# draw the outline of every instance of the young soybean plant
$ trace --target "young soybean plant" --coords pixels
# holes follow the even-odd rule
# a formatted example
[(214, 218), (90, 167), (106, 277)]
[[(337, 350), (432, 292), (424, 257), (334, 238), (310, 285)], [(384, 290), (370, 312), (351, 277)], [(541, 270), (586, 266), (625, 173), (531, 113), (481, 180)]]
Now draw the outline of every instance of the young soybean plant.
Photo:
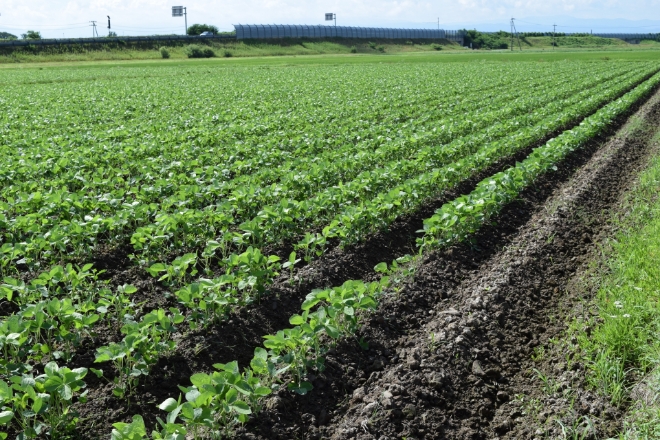
[[(163, 309), (155, 310), (144, 316), (140, 322), (128, 322), (120, 330), (126, 335), (122, 341), (98, 348), (96, 355), (95, 363), (112, 362), (119, 375), (113, 381), (114, 385), (113, 394), (118, 398), (130, 397), (138, 383), (141, 376), (147, 376), (151, 368), (158, 360), (161, 355), (172, 351), (176, 348), (175, 342), (171, 340), (171, 336), (176, 330), (176, 325), (184, 322), (185, 318), (178, 309), (172, 308), (169, 314)], [(103, 370), (91, 370), (99, 377), (103, 377)]]
[[(0, 425), (8, 424), (13, 421), (20, 429), (19, 439), (35, 439), (47, 434), (51, 436), (67, 432), (75, 426), (77, 419), (76, 414), (70, 411), (74, 395), (87, 386), (83, 380), (87, 373), (87, 368), (70, 369), (66, 367), (60, 367), (54, 362), (50, 362), (45, 366), (44, 373), (36, 378), (31, 375), (14, 376), (10, 378), (11, 386), (0, 380), (0, 402), (3, 407), (0, 413)], [(84, 402), (86, 393), (81, 393), (78, 400)], [(0, 433), (0, 439), (6, 438), (6, 434)]]
[(185, 424), (187, 433), (195, 439), (208, 438), (219, 439), (229, 434), (234, 426), (239, 423), (245, 423), (252, 412), (254, 400), (271, 394), (271, 389), (260, 385), (260, 380), (249, 372), (241, 375), (237, 362), (232, 362), (228, 364), (214, 364), (216, 371), (211, 374), (198, 373), (191, 377), (192, 387), (179, 387), (184, 394), (186, 401), (182, 403), (181, 395), (177, 401), (171, 397), (158, 406), (169, 414), (166, 421), (158, 420), (163, 432), (153, 435), (158, 439), (178, 439), (184, 430), (182, 425), (174, 423), (178, 417)]

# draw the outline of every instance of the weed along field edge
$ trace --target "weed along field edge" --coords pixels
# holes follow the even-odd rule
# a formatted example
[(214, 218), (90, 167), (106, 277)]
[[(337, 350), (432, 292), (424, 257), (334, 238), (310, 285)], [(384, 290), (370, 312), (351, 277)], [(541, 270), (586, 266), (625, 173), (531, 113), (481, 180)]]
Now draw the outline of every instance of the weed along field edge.
[[(614, 398), (594, 385), (589, 336), (576, 335), (569, 361), (549, 355), (572, 326), (573, 303), (593, 301), (588, 291), (571, 289), (610, 232), (610, 217), (654, 150), (654, 130), (660, 118), (660, 62), (653, 51), (603, 52), (367, 55), (196, 61), (110, 63), (96, 66), (56, 64), (0, 70), (4, 113), (0, 117), (0, 348), (0, 424), (6, 437), (91, 439), (278, 438), (554, 438), (574, 431), (599, 439), (621, 432), (631, 400), (626, 392)], [(553, 399), (579, 402), (542, 415), (537, 403), (565, 391)], [(617, 381), (625, 390), (634, 385), (637, 375)]]

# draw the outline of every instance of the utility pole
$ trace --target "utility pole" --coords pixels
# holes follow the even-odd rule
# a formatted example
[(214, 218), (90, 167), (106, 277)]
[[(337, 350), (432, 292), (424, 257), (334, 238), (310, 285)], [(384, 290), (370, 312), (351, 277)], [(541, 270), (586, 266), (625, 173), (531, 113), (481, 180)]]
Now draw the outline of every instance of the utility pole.
[(110, 36), (111, 30), (111, 21), (110, 16), (107, 16), (108, 20), (108, 36)]
[(556, 42), (556, 29), (557, 25), (555, 24), (553, 24), (553, 42), (552, 44), (553, 48), (553, 52), (555, 50)]
[[(515, 34), (517, 38), (517, 31), (515, 27), (515, 25), (514, 18), (511, 18), (511, 51), (514, 51), (514, 34)], [(520, 51), (522, 51), (521, 42), (519, 36), (518, 39)]]
[(89, 25), (93, 27), (93, 37), (98, 37), (98, 33), (96, 27), (96, 21), (90, 21), (91, 25)]
[(512, 18), (510, 22), (510, 26), (511, 42), (510, 47), (511, 45), (511, 50), (513, 53), (514, 43), (514, 19)]

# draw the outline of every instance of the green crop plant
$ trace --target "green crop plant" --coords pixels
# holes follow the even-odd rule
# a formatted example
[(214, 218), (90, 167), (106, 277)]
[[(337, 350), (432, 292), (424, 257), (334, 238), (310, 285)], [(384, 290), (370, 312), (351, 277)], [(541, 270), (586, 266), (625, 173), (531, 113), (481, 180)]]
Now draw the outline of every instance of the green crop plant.
[[(121, 332), (125, 335), (122, 341), (98, 348), (96, 352), (95, 363), (112, 362), (117, 374), (112, 381), (114, 383), (113, 394), (120, 398), (130, 398), (141, 377), (149, 375), (150, 369), (157, 361), (161, 355), (172, 352), (176, 346), (175, 342), (171, 340), (171, 336), (176, 330), (176, 325), (181, 324), (185, 318), (177, 309), (170, 309), (169, 314), (164, 309), (157, 309), (143, 316), (140, 322), (129, 321), (121, 328)], [(103, 377), (103, 371), (95, 369), (93, 371), (98, 377)]]
[(9, 382), (0, 381), (0, 399), (4, 409), (0, 416), (0, 425), (12, 422), (18, 427), (20, 433), (18, 438), (35, 439), (47, 434), (53, 437), (67, 432), (73, 428), (78, 420), (76, 414), (70, 410), (74, 396), (78, 395), (78, 401), (85, 402), (85, 394), (79, 392), (87, 386), (83, 380), (87, 373), (85, 368), (70, 369), (66, 367), (60, 367), (54, 362), (50, 362), (44, 366), (44, 374), (35, 377), (30, 374), (9, 377)]

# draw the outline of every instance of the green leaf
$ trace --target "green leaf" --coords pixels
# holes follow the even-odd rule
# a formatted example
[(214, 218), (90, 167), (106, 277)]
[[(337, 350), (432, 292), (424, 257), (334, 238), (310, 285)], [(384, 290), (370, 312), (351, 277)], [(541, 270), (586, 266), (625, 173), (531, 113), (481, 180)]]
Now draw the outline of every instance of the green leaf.
[(10, 411), (3, 411), (1, 412), (0, 413), (0, 425), (3, 425), (7, 424), (12, 420), (14, 416), (14, 412)]
[(300, 325), (306, 322), (304, 318), (302, 316), (298, 315), (295, 315), (291, 317), (289, 321), (291, 325)]
[(174, 409), (178, 407), (178, 401), (172, 398), (168, 398), (168, 399), (161, 403), (158, 407), (162, 410), (169, 412), (173, 411)]
[(388, 268), (387, 263), (382, 262), (375, 266), (374, 270), (379, 273), (386, 273), (388, 272)]
[(261, 386), (254, 389), (253, 393), (258, 396), (266, 396), (271, 394), (272, 392), (272, 390), (270, 388)]
[(231, 403), (230, 408), (237, 412), (237, 413), (247, 415), (252, 413), (251, 409), (250, 408), (245, 402), (238, 400), (232, 404)]

